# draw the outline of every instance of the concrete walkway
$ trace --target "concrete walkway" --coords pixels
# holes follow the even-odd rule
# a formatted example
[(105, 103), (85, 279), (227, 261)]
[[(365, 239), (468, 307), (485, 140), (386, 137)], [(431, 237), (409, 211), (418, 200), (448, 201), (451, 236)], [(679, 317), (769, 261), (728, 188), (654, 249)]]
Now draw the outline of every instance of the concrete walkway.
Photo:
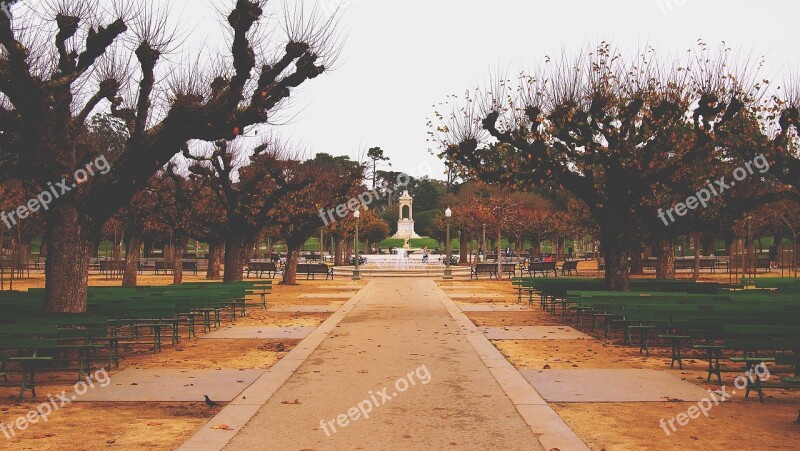
[(587, 449), (584, 445), (476, 328), (466, 318), (441, 289), (431, 279), (382, 279), (371, 282), (343, 307), (337, 325), (328, 324), (325, 337), (309, 336), (315, 347), (305, 347), (309, 355), (295, 365), (282, 384), (265, 380), (264, 386), (272, 385), (272, 394), (240, 431), (210, 430), (214, 424), (235, 417), (236, 411), (222, 412), (189, 442), (196, 445), (218, 442), (222, 434), (233, 434), (226, 449), (237, 450), (285, 449), (524, 449), (535, 450), (557, 448), (562, 450)]

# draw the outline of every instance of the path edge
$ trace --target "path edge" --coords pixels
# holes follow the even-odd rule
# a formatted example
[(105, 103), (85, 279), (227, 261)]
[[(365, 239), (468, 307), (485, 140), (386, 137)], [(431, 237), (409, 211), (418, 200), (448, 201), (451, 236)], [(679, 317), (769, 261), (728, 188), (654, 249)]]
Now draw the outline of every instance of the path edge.
[[(364, 297), (367, 289), (374, 283), (370, 281), (288, 353), (256, 380), (197, 431), (176, 450), (181, 451), (195, 451), (199, 449), (206, 451), (222, 451), (278, 390), (286, 382)], [(212, 429), (212, 426), (227, 425), (231, 430)]]
[(508, 361), (451, 299), (438, 283), (434, 282), (436, 294), (451, 316), (458, 324), (473, 348), (512, 403), (538, 440), (544, 450), (558, 449), (562, 450), (589, 451), (590, 449), (551, 407), (547, 403), (516, 368)]

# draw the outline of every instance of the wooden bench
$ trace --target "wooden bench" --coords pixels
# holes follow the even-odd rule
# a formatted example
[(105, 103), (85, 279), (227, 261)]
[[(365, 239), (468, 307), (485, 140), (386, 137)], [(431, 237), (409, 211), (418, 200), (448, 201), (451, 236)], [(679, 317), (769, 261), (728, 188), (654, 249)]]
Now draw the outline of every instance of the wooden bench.
[(489, 263), (478, 263), (472, 267), (470, 276), (472, 280), (473, 278), (478, 279), (480, 274), (488, 274), (491, 279), (492, 277), (497, 278), (497, 264)]
[(333, 268), (329, 268), (327, 264), (323, 264), (299, 263), (297, 266), (297, 274), (306, 274), (307, 278), (314, 279), (316, 274), (325, 275), (327, 280), (328, 278), (333, 279), (334, 275), (333, 272)]
[(505, 273), (510, 278), (516, 277), (516, 263), (499, 263), (499, 267), (497, 263), (478, 263), (471, 267), (471, 278), (479, 279), (479, 274), (489, 274), (490, 279), (493, 277), (498, 278), (498, 267), (501, 273)]
[(250, 276), (251, 271), (255, 273), (256, 277), (261, 278), (265, 273), (270, 279), (275, 277), (279, 273), (276, 263), (272, 262), (248, 262), (247, 269), (247, 277), (251, 277)]
[(99, 270), (101, 275), (105, 275), (107, 279), (108, 278), (115, 278), (122, 277), (124, 272), (125, 266), (125, 260), (99, 260)]
[(578, 260), (567, 260), (569, 261), (564, 261), (561, 267), (561, 272), (562, 276), (568, 275), (572, 275), (573, 271), (578, 276), (577, 268)]
[(161, 260), (157, 260), (154, 262), (155, 270), (155, 274), (171, 274), (173, 270), (173, 263)]
[(182, 263), (182, 270), (185, 271), (193, 272), (194, 275), (197, 275), (198, 271), (198, 261), (196, 260), (183, 260)]
[(527, 272), (530, 276), (535, 277), (536, 273), (538, 273), (545, 277), (551, 272), (552, 272), (554, 276), (557, 276), (557, 270), (555, 261), (551, 262), (530, 262), (528, 267)]

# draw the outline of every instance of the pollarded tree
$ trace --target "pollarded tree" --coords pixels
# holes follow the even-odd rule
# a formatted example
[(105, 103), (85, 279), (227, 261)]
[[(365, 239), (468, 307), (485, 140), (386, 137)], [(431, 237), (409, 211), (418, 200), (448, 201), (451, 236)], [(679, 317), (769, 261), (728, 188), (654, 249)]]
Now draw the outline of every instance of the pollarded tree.
[(502, 271), (500, 267), (502, 260), (499, 256), (503, 249), (500, 249), (502, 236), (504, 232), (508, 233), (511, 229), (511, 224), (514, 220), (516, 213), (522, 204), (521, 200), (513, 193), (494, 187), (486, 186), (477, 190), (474, 196), (474, 201), (478, 210), (482, 211), (486, 217), (492, 220), (488, 223), (494, 227), (496, 234), (496, 245), (498, 270), (497, 277), (501, 277)]
[(629, 259), (632, 249), (641, 242), (641, 231), (656, 224), (654, 218), (636, 211), (645, 199), (652, 199), (659, 185), (671, 186), (673, 176), (684, 167), (697, 165), (711, 158), (722, 158), (714, 153), (720, 130), (733, 135), (732, 119), (756, 103), (763, 87), (733, 62), (724, 50), (715, 56), (703, 48), (686, 63), (659, 62), (650, 50), (635, 60), (627, 61), (603, 43), (595, 50), (573, 60), (565, 57), (558, 63), (548, 63), (537, 76), (522, 75), (516, 89), (504, 80), (497, 81), (489, 91), (470, 96), (450, 113), (437, 114), (440, 122), (431, 133), (444, 149), (443, 156), (462, 165), (466, 171), (487, 181), (500, 183), (518, 189), (547, 184), (566, 189), (586, 204), (598, 224), (602, 249), (606, 260), (606, 284), (610, 289), (625, 290), (629, 288)]
[(201, 181), (200, 188), (208, 188), (213, 192), (225, 218), (224, 232), (225, 256), (224, 282), (235, 282), (243, 280), (243, 270), (246, 251), (254, 246), (261, 232), (270, 222), (272, 212), (280, 200), (291, 193), (305, 188), (313, 181), (303, 170), (285, 155), (286, 151), (277, 140), (268, 140), (250, 150), (240, 142), (217, 141), (212, 148), (193, 152), (185, 148), (183, 154), (191, 163), (189, 169), (191, 176)]
[(130, 205), (123, 208), (115, 215), (123, 225), (125, 235), (124, 240), (126, 247), (125, 265), (122, 286), (137, 286), (141, 248), (145, 234), (158, 235), (167, 233), (167, 226), (160, 217), (171, 205), (170, 199), (174, 198), (173, 189), (170, 185), (171, 181), (163, 176), (154, 176), (146, 189), (134, 195)]
[(278, 228), (280, 236), (285, 239), (287, 246), (287, 260), (281, 284), (290, 285), (296, 284), (298, 258), (303, 244), (324, 225), (318, 212), (346, 203), (364, 189), (361, 185), (364, 169), (363, 165), (348, 160), (332, 159), (323, 154), (304, 162), (288, 160), (282, 163), (296, 173), (295, 179), (307, 182), (299, 189), (288, 192), (280, 198), (269, 213), (269, 224)]
[(800, 192), (800, 78), (788, 79), (782, 97), (774, 96), (771, 110), (773, 114), (766, 119), (765, 130), (774, 137), (769, 146), (760, 147), (754, 146), (749, 149), (752, 156), (763, 150), (775, 167), (773, 172), (778, 179)]
[(175, 200), (175, 208), (188, 218), (189, 235), (194, 238), (209, 245), (209, 254), (206, 280), (216, 280), (222, 278), (222, 262), (224, 258), (224, 246), (226, 226), (226, 216), (223, 207), (215, 193), (214, 189), (210, 187), (201, 179), (194, 177), (187, 179), (176, 173), (175, 163), (171, 162), (167, 167), (166, 173), (171, 180), (173, 185), (170, 189), (174, 190)]
[[(318, 10), (309, 15), (300, 10), (287, 12), (287, 35), (282, 43), (279, 33), (264, 33), (258, 25), (275, 24), (265, 19), (265, 0), (236, 0), (226, 19), (231, 36), (229, 54), (202, 68), (200, 63), (170, 62), (164, 56), (178, 47), (178, 33), (167, 28), (166, 9), (159, 13), (156, 2), (115, 2), (105, 10), (100, 3), (56, 0), (44, 2), (26, 2), (9, 5), (14, 17), (0, 13), (0, 165), (0, 173), (15, 175), (24, 181), (35, 181), (41, 188), (66, 176), (66, 187), (77, 182), (71, 175), (107, 149), (89, 142), (86, 121), (94, 111), (107, 111), (120, 120), (128, 137), (120, 155), (112, 161), (112, 171), (62, 193), (43, 214), (46, 221), (45, 238), (49, 244), (46, 269), (45, 310), (51, 312), (85, 312), (89, 250), (107, 219), (128, 202), (134, 194), (190, 140), (233, 139), (248, 127), (268, 122), (274, 111), (299, 85), (322, 74), (329, 63), (326, 59), (336, 18), (322, 19)], [(138, 62), (138, 71), (128, 66), (130, 61)]]

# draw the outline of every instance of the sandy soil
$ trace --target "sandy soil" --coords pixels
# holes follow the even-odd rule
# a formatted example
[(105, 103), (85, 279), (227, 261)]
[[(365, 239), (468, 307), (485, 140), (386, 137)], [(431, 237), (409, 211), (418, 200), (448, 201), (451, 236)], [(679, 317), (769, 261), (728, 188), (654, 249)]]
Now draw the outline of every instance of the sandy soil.
[[(766, 402), (760, 405), (754, 393), (748, 400), (739, 392), (732, 399), (713, 408), (708, 417), (700, 416), (674, 432), (667, 426), (670, 436), (666, 434), (658, 422), (662, 419), (668, 421), (697, 403), (669, 402), (627, 403), (555, 403), (550, 405), (593, 450), (656, 450), (679, 449), (744, 450), (757, 449), (800, 449), (800, 424), (795, 423), (800, 405), (800, 390), (771, 389), (765, 391)], [(492, 342), (517, 369), (536, 369), (545, 372), (549, 369), (624, 369), (636, 368), (664, 370), (706, 389), (719, 390), (720, 385), (706, 382), (706, 359), (696, 353), (685, 352), (684, 370), (670, 367), (669, 348), (661, 346), (651, 347), (651, 357), (647, 358), (635, 347), (622, 345), (620, 335), (607, 339), (584, 326), (581, 331), (595, 337), (597, 341), (577, 340), (502, 340)], [(468, 317), (478, 326), (507, 326), (562, 325), (560, 316), (554, 317), (540, 310), (535, 302), (528, 312), (467, 312)], [(474, 292), (516, 294), (508, 281), (494, 282), (476, 282)], [(723, 383), (731, 386), (734, 378), (744, 370), (739, 366), (723, 359)], [(459, 304), (480, 301), (459, 299)], [(448, 294), (466, 290), (447, 290)], [(516, 304), (516, 296), (507, 303)]]
[[(46, 422), (41, 420), (7, 439), (0, 429), (0, 449), (45, 450), (145, 449), (164, 450), (175, 449), (218, 412), (221, 407), (209, 408), (201, 401), (192, 403), (71, 403), (49, 415)], [(181, 342), (175, 346), (165, 346), (162, 352), (140, 351), (126, 353), (119, 366), (109, 373), (112, 381), (115, 373), (128, 368), (147, 369), (152, 368), (201, 369), (213, 368), (242, 369), (251, 368), (268, 369), (297, 344), (300, 340), (224, 340), (186, 339), (187, 332), (181, 329)], [(71, 390), (75, 381), (76, 372), (49, 372), (37, 375), (37, 399), (33, 400), (28, 392), (23, 402), (17, 402), (18, 388), (0, 386), (0, 421), (9, 424), (48, 400), (48, 394), (56, 395), (63, 390)], [(321, 292), (330, 293), (336, 290), (317, 288), (321, 286), (354, 285), (352, 280), (302, 281), (296, 286), (279, 286), (275, 280), (272, 292), (267, 298), (269, 304), (294, 305), (327, 305), (340, 306), (345, 300), (298, 298), (300, 294)], [(325, 313), (281, 313), (255, 308), (248, 308), (248, 316), (236, 319), (235, 326), (265, 325), (270, 326), (317, 326), (331, 314)], [(144, 285), (166, 285), (172, 282), (172, 276), (140, 275), (139, 284)], [(15, 290), (43, 286), (43, 277), (13, 281)], [(99, 276), (91, 276), (90, 285), (120, 285), (120, 280), (107, 280)], [(230, 326), (229, 316), (223, 314), (223, 327)], [(202, 281), (202, 277), (188, 276), (185, 281)], [(11, 380), (19, 380), (15, 373)]]

